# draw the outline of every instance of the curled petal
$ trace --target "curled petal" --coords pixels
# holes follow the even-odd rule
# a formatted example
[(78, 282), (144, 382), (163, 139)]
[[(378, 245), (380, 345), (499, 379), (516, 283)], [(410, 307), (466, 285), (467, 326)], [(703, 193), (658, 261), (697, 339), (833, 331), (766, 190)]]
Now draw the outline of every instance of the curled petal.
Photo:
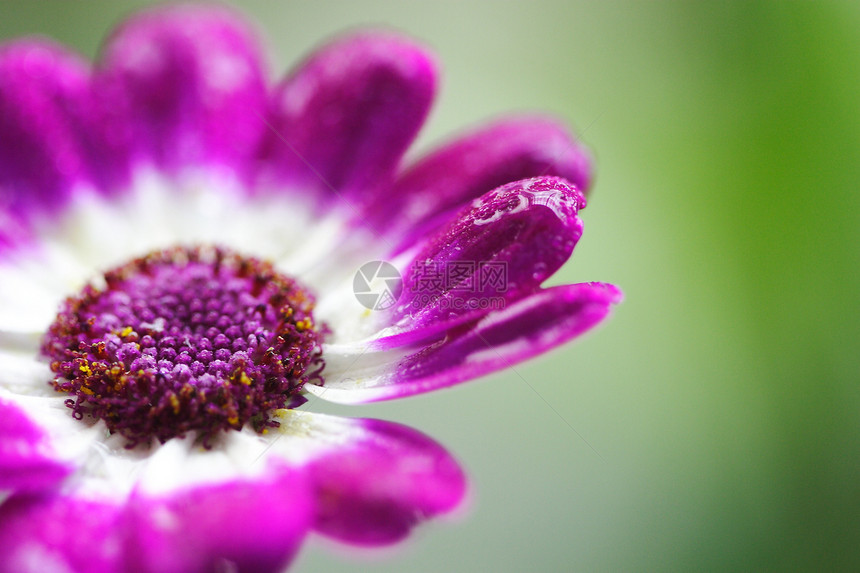
[(403, 293), (392, 316), (392, 323), (398, 330), (441, 329), (486, 314), (490, 309), (530, 294), (569, 258), (582, 233), (582, 224), (576, 213), (586, 204), (582, 194), (562, 178), (545, 177), (511, 183), (486, 194), (458, 214), (451, 223), (431, 238), (405, 271)]
[(306, 385), (307, 390), (327, 400), (344, 403), (362, 403), (404, 397), (449, 386), (503, 369), (545, 352), (588, 331), (608, 316), (612, 306), (620, 302), (622, 295), (616, 286), (600, 283), (580, 283), (541, 290), (511, 304), (502, 310), (492, 312), (473, 322), (463, 324), (449, 331), (432, 343), (416, 350), (390, 348), (382, 338), (376, 352), (365, 352), (356, 359), (345, 361), (350, 366), (337, 373), (329, 373), (324, 387)]

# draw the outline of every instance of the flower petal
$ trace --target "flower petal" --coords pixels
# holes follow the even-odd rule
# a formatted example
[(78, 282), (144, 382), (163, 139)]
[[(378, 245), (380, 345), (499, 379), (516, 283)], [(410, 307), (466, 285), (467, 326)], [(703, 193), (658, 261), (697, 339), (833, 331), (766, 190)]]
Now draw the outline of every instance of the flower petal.
[(75, 129), (76, 114), (81, 113), (88, 91), (88, 68), (78, 58), (47, 42), (39, 40), (21, 40), (0, 48), (0, 221), (7, 233), (11, 224), (20, 224), (32, 212), (54, 211), (61, 207), (73, 186), (89, 178), (87, 163), (81, 141)]
[(436, 83), (435, 67), (430, 57), (411, 41), (386, 33), (377, 32), (352, 36), (336, 41), (315, 54), (281, 84), (274, 94), (269, 130), (264, 147), (264, 155), (282, 179), (304, 188), (308, 186), (361, 202), (374, 193), (386, 188), (402, 155), (417, 133), (431, 105)]
[(51, 449), (48, 436), (22, 411), (11, 401), (0, 398), (0, 490), (23, 491), (37, 491), (57, 484), (74, 469), (58, 458)]
[(151, 161), (163, 168), (174, 169), (190, 164), (214, 164), (240, 170), (249, 168), (248, 161), (254, 153), (264, 126), (265, 90), (260, 53), (252, 31), (238, 15), (225, 7), (182, 5), (155, 8), (137, 15), (126, 22), (114, 33), (103, 48), (101, 64), (95, 78), (97, 91), (106, 113), (104, 121), (108, 123), (115, 137), (123, 143), (133, 162), (141, 159)]
[(462, 502), (466, 489), (466, 479), (459, 465), (443, 447), (428, 437), (411, 428), (387, 421), (367, 419), (348, 419), (291, 410), (285, 413), (281, 428), (288, 438), (277, 441), (274, 448), (295, 463), (303, 464), (316, 491), (317, 505), (315, 527), (320, 533), (346, 543), (361, 545), (379, 545), (393, 543), (406, 537), (411, 529), (422, 521), (453, 510)]
[(408, 245), (438, 228), (445, 217), (490, 190), (516, 180), (542, 176), (558, 176), (566, 178), (581, 191), (586, 192), (590, 187), (592, 172), (590, 155), (584, 146), (570, 135), (569, 131), (559, 122), (545, 117), (518, 117), (498, 121), (445, 145), (408, 168), (397, 180), (394, 188), (369, 210), (376, 221), (406, 232), (404, 244)]
[(476, 318), (510, 301), (516, 300), (532, 292), (569, 258), (582, 233), (582, 224), (576, 213), (586, 205), (582, 193), (561, 178), (546, 177), (514, 182), (491, 191), (465, 209), (446, 227), (429, 240), (404, 273), (403, 293), (391, 318), (395, 329), (411, 330), (450, 327), (466, 318)]
[(302, 475), (298, 472), (281, 469), (269, 477), (192, 488), (155, 498), (142, 494), (134, 494), (127, 507), (128, 565), (129, 572), (200, 573), (215, 571), (229, 571), (261, 573), (282, 571), (298, 549), (310, 527), (312, 516), (311, 500)]
[(112, 504), (57, 495), (15, 495), (0, 505), (0, 573), (42, 573), (46, 572), (93, 573), (119, 573), (126, 570), (122, 565), (121, 508)]
[[(622, 295), (616, 286), (600, 283), (580, 283), (541, 290), (498, 311), (449, 331), (443, 338), (418, 350), (396, 352), (389, 348), (379, 348), (346, 363), (351, 366), (340, 372), (327, 374), (325, 386), (305, 385), (307, 390), (327, 400), (342, 403), (364, 403), (413, 395), (452, 385), (500, 370), (547, 351), (588, 331), (608, 316), (611, 306), (620, 302)], [(388, 362), (380, 363), (387, 356), (391, 357)]]

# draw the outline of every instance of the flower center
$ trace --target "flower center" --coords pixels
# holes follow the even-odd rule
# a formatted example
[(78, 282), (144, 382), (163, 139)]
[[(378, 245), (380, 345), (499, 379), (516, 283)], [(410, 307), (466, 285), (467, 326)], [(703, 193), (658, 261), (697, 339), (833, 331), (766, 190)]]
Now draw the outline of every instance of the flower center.
[(81, 293), (66, 300), (43, 342), (41, 352), (51, 360), (51, 369), (56, 375), (51, 383), (57, 391), (76, 395), (65, 402), (78, 420), (88, 416), (105, 421), (109, 430), (127, 437), (129, 448), (157, 437), (162, 442), (196, 430), (206, 447), (219, 430), (240, 429), (248, 422), (258, 433), (279, 424), (270, 418), (275, 409), (295, 407), (304, 401), (299, 392), (308, 380), (319, 380), (324, 365), (321, 355), (322, 331), (313, 319), (313, 297), (296, 281), (275, 271), (272, 264), (243, 256), (219, 247), (177, 247), (151, 253), (104, 273), (104, 286), (87, 285)]

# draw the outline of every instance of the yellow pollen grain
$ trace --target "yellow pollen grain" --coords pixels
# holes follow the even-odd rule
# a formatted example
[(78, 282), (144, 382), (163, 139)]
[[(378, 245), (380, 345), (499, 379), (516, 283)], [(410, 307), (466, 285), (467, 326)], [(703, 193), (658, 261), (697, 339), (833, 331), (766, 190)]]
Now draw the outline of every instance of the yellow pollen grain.
[(179, 414), (180, 405), (179, 401), (176, 395), (172, 394), (169, 399), (173, 410), (175, 414)]
[(241, 383), (247, 386), (251, 385), (252, 381), (244, 371), (242, 371), (241, 374), (240, 379)]
[(126, 337), (130, 335), (134, 330), (131, 326), (127, 326), (127, 327), (123, 329), (120, 333), (121, 338), (122, 337)]
[(81, 386), (80, 390), (85, 394), (90, 395), (94, 395), (94, 393), (92, 390), (85, 386)]
[(312, 325), (311, 321), (306, 318), (296, 323), (296, 328), (300, 331), (302, 331), (310, 329)]
[(232, 425), (234, 425), (238, 424), (238, 417), (236, 416), (232, 416), (228, 418), (228, 423)]
[(92, 371), (88, 363), (85, 362), (79, 366), (79, 370), (82, 372), (86, 374), (90, 374), (93, 372)]

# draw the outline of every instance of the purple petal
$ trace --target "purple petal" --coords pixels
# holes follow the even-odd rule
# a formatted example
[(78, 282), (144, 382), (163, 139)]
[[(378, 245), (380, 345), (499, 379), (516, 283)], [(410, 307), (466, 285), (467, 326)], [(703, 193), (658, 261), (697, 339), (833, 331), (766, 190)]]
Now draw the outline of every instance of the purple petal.
[(121, 508), (110, 504), (57, 495), (15, 495), (0, 506), (0, 573), (36, 573), (55, 572), (92, 573), (119, 573), (126, 570), (122, 567)]
[(11, 402), (0, 399), (0, 490), (23, 491), (35, 491), (47, 488), (57, 484), (74, 469), (59, 459), (51, 450), (48, 436), (17, 407)]
[(310, 527), (312, 516), (311, 498), (302, 474), (281, 469), (268, 478), (197, 487), (158, 498), (135, 494), (129, 502), (127, 528), (128, 572), (201, 573), (213, 571), (235, 571), (245, 573), (262, 573), (283, 571), (298, 549)]
[(429, 110), (435, 89), (436, 75), (433, 61), (424, 51), (409, 40), (385, 33), (365, 33), (336, 41), (316, 53), (280, 85), (274, 95), (269, 130), (264, 148), (264, 156), (283, 180), (302, 186), (309, 186), (361, 201), (387, 187), (402, 155), (417, 133)]
[(50, 43), (39, 40), (21, 40), (0, 48), (0, 222), (7, 216), (20, 225), (31, 211), (54, 211), (62, 206), (74, 185), (90, 179), (83, 143), (75, 128), (85, 105), (88, 89), (88, 69), (82, 61)]
[(585, 193), (590, 187), (592, 172), (590, 154), (580, 142), (574, 139), (565, 127), (553, 119), (542, 117), (520, 117), (499, 121), (460, 138), (430, 154), (412, 166), (398, 178), (392, 192), (383, 197), (370, 211), (377, 221), (398, 224), (405, 230), (407, 244), (439, 227), (443, 216), (459, 209), (473, 199), (492, 189), (513, 181), (540, 176), (561, 176)]
[(377, 376), (364, 376), (357, 380), (352, 378), (328, 379), (324, 387), (306, 386), (308, 390), (330, 401), (345, 403), (362, 403), (408, 396), (449, 386), (506, 368), (547, 351), (588, 331), (608, 316), (611, 306), (620, 302), (622, 295), (616, 286), (600, 283), (580, 283), (541, 290), (504, 308), (446, 333), (445, 337), (386, 366), (379, 368)]
[(32, 230), (25, 219), (19, 214), (11, 212), (11, 209), (4, 206), (0, 206), (0, 260), (20, 246), (28, 243), (32, 244), (33, 236)]
[(337, 440), (338, 446), (312, 462), (307, 468), (312, 483), (316, 489), (318, 506), (315, 528), (321, 533), (347, 543), (359, 545), (379, 545), (392, 543), (405, 538), (413, 527), (425, 520), (452, 510), (460, 504), (466, 492), (466, 479), (458, 464), (443, 447), (428, 437), (408, 427), (386, 421), (366, 419), (338, 419), (314, 415), (318, 419), (329, 420), (331, 434), (327, 436), (324, 427), (321, 439)]
[(265, 90), (260, 54), (252, 30), (231, 10), (221, 6), (163, 6), (138, 14), (122, 25), (104, 45), (100, 67), (95, 78), (97, 92), (113, 137), (124, 145), (133, 161), (140, 159), (152, 161), (161, 167), (179, 168), (189, 164), (215, 164), (242, 171), (250, 167), (249, 160), (255, 152), (264, 126)]
[(462, 212), (445, 228), (432, 237), (405, 271), (403, 293), (392, 317), (392, 324), (406, 330), (448, 328), (466, 319), (475, 318), (531, 293), (567, 260), (582, 233), (582, 224), (576, 213), (586, 204), (582, 194), (561, 178), (545, 177), (511, 183), (486, 194)]

